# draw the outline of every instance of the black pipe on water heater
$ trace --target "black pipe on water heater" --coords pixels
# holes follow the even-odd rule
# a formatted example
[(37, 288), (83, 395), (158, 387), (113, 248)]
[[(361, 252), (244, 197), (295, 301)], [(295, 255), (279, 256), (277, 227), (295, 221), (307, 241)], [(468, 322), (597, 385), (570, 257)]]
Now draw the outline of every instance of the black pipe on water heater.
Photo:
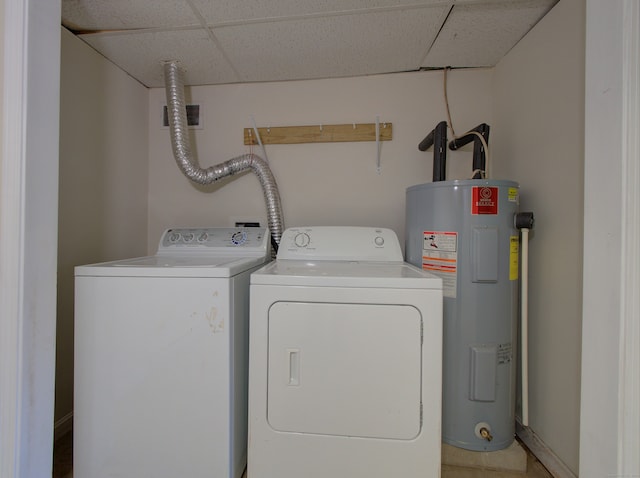
[(433, 145), (434, 150), (433, 167), (433, 182), (440, 181), (444, 181), (446, 178), (446, 159), (447, 137), (447, 124), (445, 121), (441, 121), (420, 143), (417, 148), (421, 151), (426, 151)]

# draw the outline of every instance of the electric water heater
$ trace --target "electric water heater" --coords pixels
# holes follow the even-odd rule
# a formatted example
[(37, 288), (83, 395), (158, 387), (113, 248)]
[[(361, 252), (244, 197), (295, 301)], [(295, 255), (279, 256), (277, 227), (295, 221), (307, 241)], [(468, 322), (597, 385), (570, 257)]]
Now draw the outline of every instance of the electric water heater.
[(445, 180), (447, 122), (441, 122), (418, 146), (423, 151), (434, 145), (433, 182), (409, 187), (406, 192), (406, 236), (405, 253), (407, 262), (438, 275), (443, 281), (443, 392), (442, 441), (451, 445), (474, 451), (494, 451), (508, 447), (515, 439), (516, 356), (518, 312), (519, 262), (519, 227), (533, 226), (533, 214), (525, 213), (531, 224), (519, 225), (519, 184), (513, 181), (484, 179), (485, 160), (484, 153), (490, 128), (485, 123), (449, 144), (449, 149), (455, 149), (474, 140), (473, 179), (459, 180)]

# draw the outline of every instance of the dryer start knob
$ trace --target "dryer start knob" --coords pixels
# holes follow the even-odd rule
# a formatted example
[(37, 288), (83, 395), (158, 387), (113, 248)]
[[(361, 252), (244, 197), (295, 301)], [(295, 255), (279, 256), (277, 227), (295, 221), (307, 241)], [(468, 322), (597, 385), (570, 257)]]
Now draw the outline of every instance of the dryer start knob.
[(298, 233), (294, 238), (294, 244), (298, 247), (306, 247), (308, 246), (310, 242), (310, 238), (308, 234), (304, 233)]

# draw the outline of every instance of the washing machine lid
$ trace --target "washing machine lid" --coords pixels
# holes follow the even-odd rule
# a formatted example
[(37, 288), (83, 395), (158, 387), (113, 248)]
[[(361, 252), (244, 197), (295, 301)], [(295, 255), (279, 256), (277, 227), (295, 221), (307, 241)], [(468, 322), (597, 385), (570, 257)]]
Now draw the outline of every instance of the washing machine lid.
[(317, 261), (295, 261), (279, 259), (263, 267), (251, 275), (251, 285), (276, 285), (299, 286), (332, 287), (364, 287), (387, 288), (423, 289), (442, 290), (442, 283), (441, 279), (408, 263), (400, 262)]
[(146, 277), (231, 277), (254, 267), (260, 266), (266, 262), (266, 258), (228, 257), (194, 256), (187, 257), (183, 256), (163, 256), (157, 255), (110, 262), (79, 266), (75, 268), (75, 276), (98, 276), (131, 277), (135, 276)]
[(75, 276), (110, 276), (119, 277), (123, 276), (164, 277), (230, 277), (259, 266), (267, 262), (270, 254), (269, 243), (269, 231), (265, 228), (173, 228), (165, 230), (161, 237), (157, 255), (79, 266), (75, 268)]

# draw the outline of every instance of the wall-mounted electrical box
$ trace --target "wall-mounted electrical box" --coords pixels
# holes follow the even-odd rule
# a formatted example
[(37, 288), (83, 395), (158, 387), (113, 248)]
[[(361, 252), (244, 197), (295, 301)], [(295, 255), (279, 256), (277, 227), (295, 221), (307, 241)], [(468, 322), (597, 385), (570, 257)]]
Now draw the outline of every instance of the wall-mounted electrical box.
[[(203, 129), (203, 118), (202, 113), (203, 107), (199, 104), (186, 104), (187, 116), (187, 122), (189, 127), (195, 129)], [(163, 127), (169, 127), (168, 110), (167, 105), (163, 105), (162, 122)]]

